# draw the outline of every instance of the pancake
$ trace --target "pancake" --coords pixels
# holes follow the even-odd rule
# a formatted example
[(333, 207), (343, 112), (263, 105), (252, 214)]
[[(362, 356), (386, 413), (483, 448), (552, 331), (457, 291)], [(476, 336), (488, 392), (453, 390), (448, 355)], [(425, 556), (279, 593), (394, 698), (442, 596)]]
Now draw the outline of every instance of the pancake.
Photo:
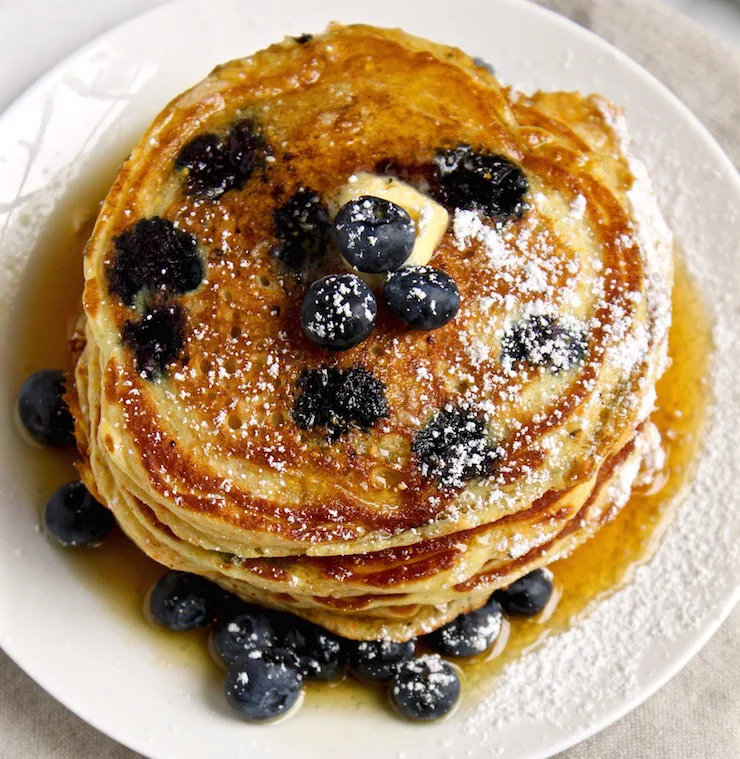
[[(142, 550), (164, 565), (205, 575), (245, 599), (294, 612), (348, 637), (406, 639), (484, 604), (492, 591), (574, 549), (622, 506), (656, 436), (648, 420), (664, 365), (670, 316), (671, 242), (642, 165), (631, 156), (621, 113), (603, 98), (572, 93), (523, 94), (502, 88), (490, 72), (461, 52), (392, 30), (333, 25), (323, 35), (286, 41), (224, 66), (164, 108), (126, 161), (102, 208), (85, 254), (84, 312), (72, 405), (85, 482)], [(330, 235), (331, 220), (351, 184), (368, 176), (401, 183), (407, 198), (423, 198), (417, 209), (407, 205), (420, 239), (428, 209), (443, 209), (430, 264), (451, 276), (460, 290), (461, 308), (452, 322), (432, 331), (406, 329), (380, 302), (374, 331), (356, 347), (337, 353), (318, 346), (301, 330), (301, 302), (312, 280), (347, 269)], [(494, 201), (483, 191), (498, 171), (508, 191)], [(370, 274), (366, 282), (377, 291), (384, 278)]]

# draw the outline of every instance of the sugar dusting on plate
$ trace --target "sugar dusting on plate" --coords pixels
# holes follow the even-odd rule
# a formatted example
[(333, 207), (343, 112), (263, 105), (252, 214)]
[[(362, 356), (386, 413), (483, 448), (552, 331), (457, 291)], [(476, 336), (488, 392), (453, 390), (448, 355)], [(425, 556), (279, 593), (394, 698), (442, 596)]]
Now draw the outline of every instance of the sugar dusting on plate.
[[(547, 638), (538, 647), (509, 664), (490, 686), (491, 692), (464, 720), (464, 730), (492, 756), (504, 753), (497, 746), (496, 733), (506, 726), (550, 725), (553, 739), (592, 723), (613, 703), (628, 707), (631, 700), (649, 694), (648, 685), (660, 685), (684, 663), (676, 658), (676, 646), (682, 638), (695, 639), (697, 628), (711, 632), (710, 620), (719, 620), (723, 608), (728, 611), (740, 592), (740, 542), (737, 531), (735, 487), (740, 475), (740, 460), (737, 454), (736, 416), (727, 411), (739, 408), (740, 394), (737, 383), (738, 359), (732, 348), (739, 330), (737, 306), (728, 296), (715, 297), (709, 303), (714, 323), (712, 337), (717, 350), (705, 391), (713, 397), (713, 407), (697, 470), (673, 522), (651, 562), (638, 568), (631, 583), (594, 605), (586, 616), (565, 632)], [(699, 255), (688, 262), (708, 293), (732, 293), (726, 278), (734, 279), (740, 292), (740, 276), (733, 260), (739, 246), (731, 244), (708, 260)], [(681, 216), (682, 242), (688, 251), (702, 251), (701, 225), (687, 225), (681, 185), (700, 169), (688, 158), (672, 172), (662, 172), (658, 180), (671, 181), (670, 192), (661, 192), (678, 200), (665, 210), (669, 220)], [(645, 170), (640, 162), (630, 162), (638, 181), (630, 196), (640, 223), (639, 232), (643, 245), (660, 230), (654, 197), (644, 189)], [(729, 211), (709, 202), (702, 213), (718, 215)], [(621, 116), (611, 124), (626, 137)], [(717, 264), (722, 257), (727, 269)]]

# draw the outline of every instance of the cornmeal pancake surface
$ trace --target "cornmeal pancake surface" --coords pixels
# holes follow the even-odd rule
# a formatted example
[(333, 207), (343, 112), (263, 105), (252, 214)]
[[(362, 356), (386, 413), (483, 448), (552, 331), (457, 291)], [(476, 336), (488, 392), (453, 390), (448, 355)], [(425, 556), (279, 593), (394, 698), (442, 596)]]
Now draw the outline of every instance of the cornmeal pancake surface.
[[(514, 94), (460, 51), (389, 30), (337, 26), (302, 43), (292, 39), (224, 66), (164, 108), (128, 159), (104, 204), (85, 256), (84, 335), (73, 400), (85, 479), (139, 545), (162, 563), (207, 575), (246, 598), (295, 611), (352, 637), (408, 637), (483, 603), (492, 590), (565, 552), (590, 535), (626, 497), (646, 451), (655, 381), (664, 368), (670, 303), (670, 240), (640, 165), (630, 157), (621, 115), (608, 101), (567, 93)], [(339, 196), (361, 176), (404, 182), (448, 214), (429, 264), (451, 275), (460, 290), (461, 308), (453, 321), (434, 331), (407, 330), (383, 304), (377, 277), (367, 280), (378, 296), (377, 324), (369, 337), (351, 350), (333, 353), (314, 344), (301, 329), (300, 306), (310, 283), (320, 276), (347, 271), (330, 234)], [(479, 156), (494, 156), (514, 171), (523, 196), (507, 213), (477, 198), (488, 179), (458, 171)]]

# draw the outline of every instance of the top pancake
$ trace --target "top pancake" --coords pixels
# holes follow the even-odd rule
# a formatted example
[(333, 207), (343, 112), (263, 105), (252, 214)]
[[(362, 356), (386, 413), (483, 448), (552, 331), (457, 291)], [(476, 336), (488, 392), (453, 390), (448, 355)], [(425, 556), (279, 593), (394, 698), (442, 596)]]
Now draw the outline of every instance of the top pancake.
[[(98, 436), (113, 463), (147, 499), (239, 549), (240, 557), (347, 554), (400, 546), (486, 524), (523, 510), (550, 490), (565, 490), (593, 477), (605, 459), (625, 444), (651, 409), (654, 384), (664, 365), (669, 302), (670, 254), (647, 219), (617, 125), (620, 116), (606, 101), (557, 94), (514, 97), (462, 52), (392, 30), (333, 26), (323, 35), (304, 42), (289, 39), (248, 58), (228, 63), (165, 108), (133, 151), (106, 200), (86, 252), (84, 307), (103, 373)], [(331, 243), (321, 235), (315, 257), (299, 270), (286, 266), (274, 213), (307, 187), (328, 206), (337, 189), (358, 172), (385, 172), (435, 193), (434, 161), (441, 151), (462, 145), (508, 158), (522, 168), (529, 185), (521, 215), (500, 225), (479, 211), (450, 207), (451, 223), (430, 263), (453, 276), (461, 292), (461, 311), (449, 325), (432, 332), (408, 331), (379, 304), (377, 327), (364, 343), (339, 355), (316, 347), (302, 334), (298, 313), (310, 278), (342, 269)], [(323, 367), (348, 368), (359, 365), (384, 384), (387, 414), (368, 430), (352, 429), (329, 443), (326, 428), (300, 429), (292, 417), (302, 372)], [(495, 460), (488, 476), (444, 483), (428, 473), (413, 446), (419, 432), (446, 406), (482, 419)], [(223, 135), (248, 122), (254, 150), (243, 182), (214, 199), (195, 194), (177, 160), (186, 144), (203, 133)], [(122, 278), (116, 267), (126, 236), (141, 219), (166, 218), (197, 241), (193, 250), (177, 234), (179, 277), (163, 291), (134, 292), (135, 271)], [(583, 343), (577, 360), (552, 370), (506, 357), (506, 343), (529, 318), (549, 317)], [(146, 334), (168, 360), (163, 371), (151, 371), (132, 353), (132, 332), (151, 308), (166, 316)], [(138, 272), (151, 264), (134, 257)]]

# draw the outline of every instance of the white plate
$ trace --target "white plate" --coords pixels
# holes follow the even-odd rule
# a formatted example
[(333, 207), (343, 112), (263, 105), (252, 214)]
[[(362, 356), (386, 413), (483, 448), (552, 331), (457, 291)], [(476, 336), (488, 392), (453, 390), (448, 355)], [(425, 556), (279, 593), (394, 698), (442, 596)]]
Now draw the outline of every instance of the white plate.
[[(201, 675), (133, 633), (90, 584), (82, 583), (60, 551), (52, 550), (36, 528), (36, 505), (44, 496), (44, 485), (23, 477), (29, 452), (12, 423), (12, 406), (18, 387), (17, 372), (7, 366), (0, 376), (0, 488), (0, 644), (36, 681), (82, 718), (123, 743), (155, 759), (186, 759), (205, 756), (310, 757), (363, 759), (383, 755), (546, 757), (592, 734), (637, 705), (675, 674), (709, 637), (736, 602), (739, 583), (740, 503), (737, 496), (740, 408), (738, 355), (728, 344), (719, 352), (712, 382), (722, 413), (716, 413), (694, 487), (652, 564), (640, 570), (633, 585), (602, 603), (582, 624), (513, 664), (499, 682), (499, 694), (472, 719), (464, 710), (443, 724), (419, 728), (352, 704), (303, 709), (297, 716), (271, 727), (252, 727), (233, 720)], [(626, 107), (633, 134), (654, 175), (660, 200), (715, 311), (719, 341), (737, 337), (739, 183), (735, 170), (700, 123), (657, 81), (600, 39), (540, 7), (511, 0), (376, 0), (365, 5), (338, 0), (246, 2), (239, 0), (196, 0), (163, 6), (112, 31), (66, 60), (25, 94), (0, 118), (0, 303), (0, 353), (16, 356), (14, 318), (35, 258), (48, 216), (124, 155), (157, 111), (174, 95), (203, 77), (217, 63), (247, 54), (288, 34), (321, 30), (330, 19), (393, 26), (459, 47), (492, 61), (506, 80), (522, 87), (599, 91)]]

